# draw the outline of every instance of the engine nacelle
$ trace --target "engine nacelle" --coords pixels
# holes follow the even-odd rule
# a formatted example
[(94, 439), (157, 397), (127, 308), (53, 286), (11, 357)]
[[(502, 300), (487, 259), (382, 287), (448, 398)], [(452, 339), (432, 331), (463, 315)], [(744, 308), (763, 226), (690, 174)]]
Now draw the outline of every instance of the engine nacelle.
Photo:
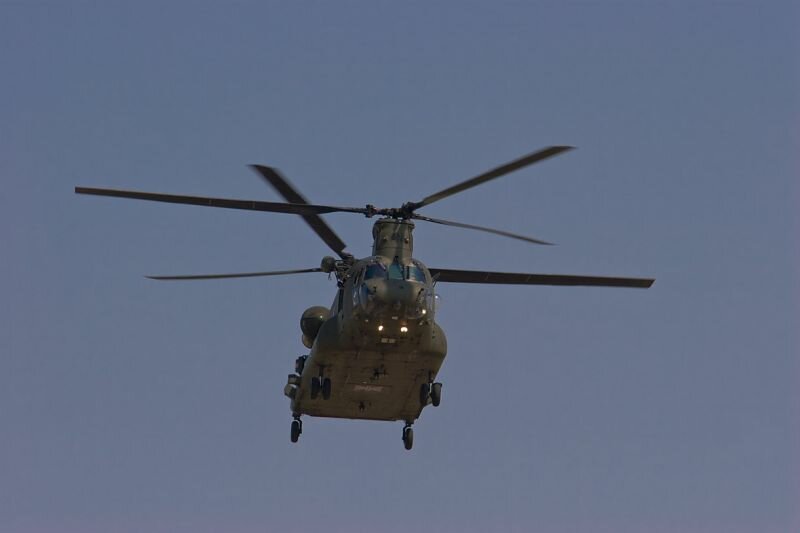
[(301, 317), (300, 324), (301, 330), (303, 334), (302, 338), (303, 344), (310, 349), (322, 325), (328, 317), (329, 313), (329, 309), (322, 306), (314, 306), (305, 310)]

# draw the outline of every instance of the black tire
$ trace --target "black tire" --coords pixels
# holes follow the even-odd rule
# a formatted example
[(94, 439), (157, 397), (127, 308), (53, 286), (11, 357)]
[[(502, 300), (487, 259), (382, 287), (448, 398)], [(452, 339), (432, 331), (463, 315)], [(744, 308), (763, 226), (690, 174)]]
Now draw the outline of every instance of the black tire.
[(430, 385), (427, 383), (423, 383), (420, 388), (420, 402), (422, 406), (427, 405), (430, 394)]
[(433, 406), (437, 407), (441, 404), (442, 384), (440, 383), (434, 383), (431, 388), (431, 394), (430, 394)]
[(299, 420), (294, 420), (291, 425), (291, 430), (290, 434), (291, 442), (294, 443), (298, 442), (301, 431), (301, 426)]
[(413, 446), (414, 437), (413, 428), (409, 427), (405, 427), (403, 431), (403, 440), (404, 446), (406, 450), (412, 450)]
[(320, 379), (317, 377), (313, 377), (311, 380), (311, 385), (310, 394), (311, 400), (316, 399), (319, 394), (321, 388)]
[(322, 387), (321, 387), (323, 399), (326, 400), (330, 399), (332, 390), (331, 380), (329, 378), (325, 378), (322, 382)]
[(295, 366), (295, 372), (299, 375), (301, 375), (304, 369), (305, 363), (307, 356), (301, 356), (296, 359)]

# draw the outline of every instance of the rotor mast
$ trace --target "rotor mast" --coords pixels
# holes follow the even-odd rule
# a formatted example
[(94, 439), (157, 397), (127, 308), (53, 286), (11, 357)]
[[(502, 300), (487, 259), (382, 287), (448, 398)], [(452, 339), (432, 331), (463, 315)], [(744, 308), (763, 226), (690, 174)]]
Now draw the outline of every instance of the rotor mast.
[(372, 233), (374, 241), (373, 244), (372, 255), (387, 257), (391, 259), (397, 258), (402, 261), (411, 259), (413, 254), (413, 230), (415, 226), (411, 220), (394, 218), (387, 217), (377, 220), (373, 227)]

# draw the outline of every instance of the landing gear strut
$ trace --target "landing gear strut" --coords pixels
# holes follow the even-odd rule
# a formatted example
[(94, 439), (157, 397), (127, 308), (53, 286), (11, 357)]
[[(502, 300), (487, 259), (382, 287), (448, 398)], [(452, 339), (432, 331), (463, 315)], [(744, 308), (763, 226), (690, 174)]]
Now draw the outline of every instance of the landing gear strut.
[(321, 377), (313, 377), (311, 380), (311, 388), (310, 393), (311, 399), (316, 399), (321, 391), (323, 400), (330, 399), (332, 391), (332, 384), (330, 378), (325, 378)]
[(423, 407), (427, 405), (430, 394), (431, 388), (429, 383), (423, 383), (420, 387), (420, 398), (419, 396), (420, 403)]
[(319, 375), (316, 377), (312, 377), (310, 395), (312, 400), (317, 398), (317, 397), (321, 391), (324, 400), (330, 399), (332, 390), (332, 384), (330, 379), (324, 376), (324, 366), (320, 365), (319, 368)]
[(295, 364), (295, 371), (298, 375), (302, 374), (305, 366), (305, 362), (306, 362), (308, 356), (306, 355), (301, 355), (296, 359)]

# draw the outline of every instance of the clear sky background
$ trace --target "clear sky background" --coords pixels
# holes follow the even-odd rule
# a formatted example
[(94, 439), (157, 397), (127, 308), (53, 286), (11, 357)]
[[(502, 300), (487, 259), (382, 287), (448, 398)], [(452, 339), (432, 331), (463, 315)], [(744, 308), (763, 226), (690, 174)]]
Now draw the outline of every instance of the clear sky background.
[[(795, 2), (172, 2), (2, 2), (0, 10), (0, 531), (8, 533), (91, 532), (432, 531), (776, 533), (800, 531), (800, 423), (798, 189), (800, 10)], [(281, 390), (300, 352), (299, 316), (308, 305), (330, 305), (336, 287), (325, 275), (171, 284), (148, 281), (142, 275), (311, 268), (329, 251), (297, 216), (219, 210), (73, 195), (75, 184), (278, 201), (246, 164), (278, 166), (313, 202), (396, 207), (552, 143), (573, 144), (579, 149), (421, 210), (423, 214), (507, 229), (555, 241), (556, 247), (539, 247), (459, 229), (417, 224), (415, 255), (432, 267), (657, 277), (651, 290), (441, 285), (440, 321), (449, 337), (442, 406), (423, 411), (413, 452), (403, 450), (400, 423), (307, 419), (300, 444), (289, 443), (290, 411)], [(371, 221), (337, 213), (326, 218), (357, 256), (369, 254)]]

